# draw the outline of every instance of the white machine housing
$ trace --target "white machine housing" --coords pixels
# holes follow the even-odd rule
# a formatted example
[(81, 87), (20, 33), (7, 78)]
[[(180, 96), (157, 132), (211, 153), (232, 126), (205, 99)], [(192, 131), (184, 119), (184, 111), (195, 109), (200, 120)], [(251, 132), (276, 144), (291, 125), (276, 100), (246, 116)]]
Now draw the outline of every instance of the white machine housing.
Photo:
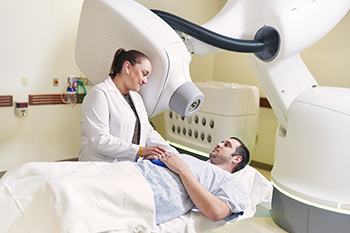
[(183, 42), (174, 30), (162, 20), (149, 10), (136, 2), (131, 0), (85, 0), (82, 7), (76, 42), (75, 59), (79, 67), (92, 84), (96, 84), (105, 80), (108, 76), (115, 51), (120, 48), (140, 50), (150, 58), (152, 65), (152, 72), (149, 78), (148, 83), (141, 88), (140, 93), (144, 101), (149, 117), (157, 115), (170, 107), (172, 109), (183, 116), (188, 117), (194, 114), (203, 101), (204, 97), (192, 82), (189, 71), (189, 64), (191, 60), (191, 56)]
[(255, 143), (256, 139), (259, 114), (259, 89), (254, 86), (222, 82), (207, 81), (205, 82), (194, 82), (205, 96), (206, 100), (197, 112), (189, 118), (185, 118), (176, 113), (171, 110), (166, 110), (164, 114), (165, 123), (166, 139), (172, 144), (184, 150), (190, 150), (194, 149), (198, 154), (208, 157), (208, 155), (215, 147), (217, 143), (233, 136), (237, 137), (244, 141), (250, 151), (254, 150)]

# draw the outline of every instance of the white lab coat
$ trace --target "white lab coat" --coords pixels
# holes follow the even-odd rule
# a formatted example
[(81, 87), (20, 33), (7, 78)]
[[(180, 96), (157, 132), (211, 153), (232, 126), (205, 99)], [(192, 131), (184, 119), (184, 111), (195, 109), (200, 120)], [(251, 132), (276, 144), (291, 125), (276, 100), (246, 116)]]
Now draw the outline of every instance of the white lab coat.
[(79, 161), (103, 161), (112, 162), (129, 160), (134, 161), (141, 146), (161, 145), (166, 149), (169, 154), (179, 153), (166, 142), (158, 132), (153, 129), (148, 120), (148, 116), (141, 96), (136, 92), (130, 91), (130, 96), (135, 106), (140, 122), (141, 127), (140, 136), (140, 145), (132, 144), (132, 139), (134, 132), (135, 123), (136, 119), (133, 111), (113, 82), (109, 76), (105, 81), (93, 87), (85, 97), (82, 106), (83, 119), (80, 125), (82, 136), (82, 144), (79, 153)]

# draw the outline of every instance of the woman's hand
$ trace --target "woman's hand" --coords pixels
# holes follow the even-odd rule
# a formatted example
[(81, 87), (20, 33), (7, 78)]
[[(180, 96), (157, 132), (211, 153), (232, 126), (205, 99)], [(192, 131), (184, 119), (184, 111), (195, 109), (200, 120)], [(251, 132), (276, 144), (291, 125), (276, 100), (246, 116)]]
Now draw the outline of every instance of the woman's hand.
[(150, 159), (148, 160), (155, 159), (160, 160), (160, 159), (165, 157), (168, 156), (167, 152), (164, 147), (160, 146), (149, 146), (147, 147), (143, 147), (141, 153), (141, 154), (144, 159)]

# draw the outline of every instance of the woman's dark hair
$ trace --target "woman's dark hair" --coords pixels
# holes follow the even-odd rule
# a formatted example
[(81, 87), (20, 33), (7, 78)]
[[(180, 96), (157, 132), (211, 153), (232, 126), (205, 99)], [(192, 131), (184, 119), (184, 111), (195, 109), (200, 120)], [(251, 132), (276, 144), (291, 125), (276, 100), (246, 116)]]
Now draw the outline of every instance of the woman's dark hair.
[(121, 48), (116, 51), (111, 67), (109, 75), (112, 79), (119, 73), (120, 73), (125, 62), (128, 61), (133, 66), (142, 63), (143, 58), (144, 59), (149, 59), (145, 54), (137, 50), (132, 50), (126, 51), (125, 49)]
[(249, 163), (250, 157), (250, 153), (248, 149), (244, 143), (239, 139), (235, 137), (230, 137), (230, 139), (234, 139), (238, 141), (240, 144), (240, 146), (236, 148), (236, 151), (231, 155), (233, 156), (237, 155), (242, 157), (242, 161), (238, 164), (237, 164), (232, 173), (236, 172), (242, 169)]

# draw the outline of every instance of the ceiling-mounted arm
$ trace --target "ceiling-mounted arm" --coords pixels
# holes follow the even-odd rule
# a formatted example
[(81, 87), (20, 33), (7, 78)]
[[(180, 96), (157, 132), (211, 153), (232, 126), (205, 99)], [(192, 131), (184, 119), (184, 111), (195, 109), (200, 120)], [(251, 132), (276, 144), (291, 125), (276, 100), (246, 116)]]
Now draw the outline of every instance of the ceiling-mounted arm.
[(254, 53), (257, 57), (263, 61), (267, 62), (273, 60), (277, 55), (279, 51), (280, 43), (280, 37), (278, 31), (272, 27), (263, 27), (259, 29), (255, 36), (254, 40), (249, 40), (237, 39), (219, 34), (215, 32), (181, 18), (175, 15), (171, 14), (167, 12), (156, 10), (151, 10), (172, 27), (174, 30), (182, 32), (187, 34), (203, 42), (218, 48), (225, 50), (246, 53)]

